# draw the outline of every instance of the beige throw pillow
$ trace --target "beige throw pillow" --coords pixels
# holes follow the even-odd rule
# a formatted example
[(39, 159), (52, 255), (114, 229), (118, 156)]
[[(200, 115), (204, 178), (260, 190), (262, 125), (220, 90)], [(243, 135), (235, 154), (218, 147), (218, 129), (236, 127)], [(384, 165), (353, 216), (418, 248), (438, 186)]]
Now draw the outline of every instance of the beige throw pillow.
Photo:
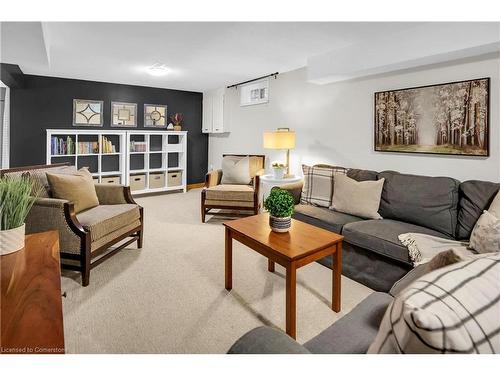
[(488, 209), (488, 212), (500, 219), (500, 190), (496, 195), (494, 199)]
[(82, 211), (99, 205), (99, 203), (91, 173), (85, 168), (83, 168), (71, 175), (47, 173), (47, 178), (53, 198), (55, 198), (68, 200), (74, 203), (75, 212), (78, 213)]
[(500, 219), (488, 211), (484, 211), (476, 223), (471, 234), (470, 243), (470, 248), (480, 253), (500, 252)]
[(251, 182), (250, 169), (250, 162), (248, 157), (225, 156), (222, 161), (222, 175), (221, 184), (242, 184), (247, 185)]
[(334, 189), (331, 209), (356, 216), (369, 219), (383, 219), (378, 212), (383, 187), (385, 179), (381, 179), (377, 181), (363, 181), (359, 182), (344, 175), (337, 175), (334, 181)]

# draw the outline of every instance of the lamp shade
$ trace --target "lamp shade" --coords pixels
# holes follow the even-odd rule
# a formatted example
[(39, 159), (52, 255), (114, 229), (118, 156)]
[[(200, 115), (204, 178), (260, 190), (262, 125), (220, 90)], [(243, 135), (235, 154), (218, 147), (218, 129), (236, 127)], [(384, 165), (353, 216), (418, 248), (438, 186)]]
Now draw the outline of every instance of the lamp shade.
[(269, 132), (264, 132), (263, 139), (263, 147), (267, 149), (291, 149), (295, 148), (295, 132), (291, 131), (281, 131), (277, 131)]

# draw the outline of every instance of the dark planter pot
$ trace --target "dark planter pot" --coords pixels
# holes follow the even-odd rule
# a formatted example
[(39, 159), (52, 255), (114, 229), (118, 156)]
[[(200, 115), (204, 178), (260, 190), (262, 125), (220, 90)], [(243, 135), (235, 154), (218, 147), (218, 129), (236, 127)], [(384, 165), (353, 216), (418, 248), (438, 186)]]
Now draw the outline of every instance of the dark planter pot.
[(269, 224), (273, 232), (283, 233), (288, 232), (291, 226), (291, 218), (290, 216), (286, 217), (275, 217), (270, 215), (269, 218)]

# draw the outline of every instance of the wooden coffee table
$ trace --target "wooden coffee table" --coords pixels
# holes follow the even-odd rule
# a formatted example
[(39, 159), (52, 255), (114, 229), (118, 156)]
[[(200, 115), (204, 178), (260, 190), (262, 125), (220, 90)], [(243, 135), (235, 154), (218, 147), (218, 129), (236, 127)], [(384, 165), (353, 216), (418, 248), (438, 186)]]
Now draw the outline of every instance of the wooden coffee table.
[(335, 312), (339, 312), (341, 308), (342, 241), (344, 236), (292, 219), (292, 227), (288, 233), (276, 233), (271, 231), (268, 222), (269, 217), (267, 213), (257, 215), (235, 220), (224, 223), (225, 229), (225, 289), (232, 290), (232, 239), (236, 240), (268, 258), (268, 271), (274, 272), (276, 262), (286, 268), (286, 333), (294, 339), (296, 335), (296, 269), (329, 255), (333, 255), (332, 300), (332, 308)]

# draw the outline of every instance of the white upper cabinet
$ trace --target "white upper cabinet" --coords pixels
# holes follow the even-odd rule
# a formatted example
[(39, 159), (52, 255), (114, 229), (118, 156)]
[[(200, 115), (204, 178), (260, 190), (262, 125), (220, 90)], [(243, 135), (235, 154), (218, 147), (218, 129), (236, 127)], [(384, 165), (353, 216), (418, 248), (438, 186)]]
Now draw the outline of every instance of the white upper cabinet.
[(224, 120), (224, 96), (225, 88), (214, 90), (203, 93), (203, 108), (202, 131), (204, 133), (223, 133), (228, 131), (225, 125)]

